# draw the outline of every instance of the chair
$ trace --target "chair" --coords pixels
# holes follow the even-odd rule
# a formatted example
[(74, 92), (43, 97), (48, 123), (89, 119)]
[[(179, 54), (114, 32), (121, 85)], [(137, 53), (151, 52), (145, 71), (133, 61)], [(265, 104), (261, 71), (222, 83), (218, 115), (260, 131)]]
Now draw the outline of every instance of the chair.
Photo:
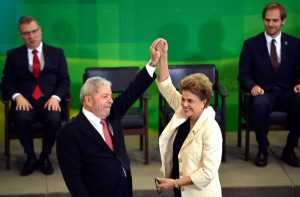
[[(239, 101), (238, 122), (238, 147), (241, 147), (242, 141), (242, 130), (245, 130), (245, 150), (244, 157), (247, 162), (249, 159), (249, 150), (250, 136), (250, 132), (252, 129), (250, 122), (250, 104), (251, 96), (250, 92), (240, 88), (239, 93)], [(279, 131), (288, 130), (288, 122), (287, 113), (280, 111), (274, 111), (270, 113), (269, 122), (269, 131)]]
[[(211, 105), (214, 109), (216, 113), (216, 117), (215, 118), (219, 125), (221, 129), (223, 140), (223, 144), (222, 161), (225, 162), (226, 160), (226, 127), (225, 120), (226, 122), (225, 100), (228, 95), (228, 93), (226, 89), (223, 85), (219, 83), (218, 76), (218, 72), (214, 64), (201, 64), (199, 65), (187, 65), (169, 66), (169, 72), (174, 85), (178, 90), (179, 86), (180, 80), (189, 75), (195, 73), (202, 73), (208, 76), (213, 85), (214, 96), (211, 102)], [(159, 96), (159, 135), (163, 129), (171, 119), (174, 113), (173, 109), (171, 109), (166, 101), (160, 93)]]
[[(10, 140), (17, 139), (18, 139), (18, 135), (14, 129), (14, 125), (13, 121), (10, 120), (10, 111), (9, 109), (11, 104), (11, 100), (7, 98), (3, 98), (2, 101), (4, 104), (4, 152), (6, 159), (6, 170), (10, 170), (11, 166), (11, 155)], [(70, 94), (69, 94), (64, 97), (61, 102), (62, 110), (62, 120), (61, 124), (63, 125), (65, 122), (69, 120), (69, 105), (71, 101), (71, 97)], [(43, 124), (39, 121), (36, 121), (32, 126), (32, 134), (34, 139), (41, 138), (43, 137), (43, 131), (45, 128)]]
[[(122, 126), (124, 135), (140, 135), (140, 150), (144, 150), (144, 163), (147, 164), (149, 163), (149, 153), (148, 130), (148, 102), (149, 96), (146, 91), (139, 99), (138, 104), (133, 105), (122, 118)], [(85, 73), (83, 75), (83, 81), (91, 77), (98, 76), (104, 78), (108, 80), (112, 83), (112, 94), (118, 94), (125, 90), (131, 81), (133, 81), (137, 74), (139, 73), (140, 69), (139, 67), (90, 67), (85, 69)]]

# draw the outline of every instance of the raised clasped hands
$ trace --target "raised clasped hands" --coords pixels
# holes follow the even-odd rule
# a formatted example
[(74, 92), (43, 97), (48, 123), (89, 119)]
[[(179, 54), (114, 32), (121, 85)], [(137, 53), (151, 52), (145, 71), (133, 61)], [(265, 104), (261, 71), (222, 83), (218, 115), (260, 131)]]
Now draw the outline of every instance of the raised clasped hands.
[(155, 65), (158, 63), (161, 57), (166, 57), (167, 55), (168, 48), (168, 44), (166, 40), (162, 38), (159, 38), (155, 40), (150, 47), (151, 58), (151, 62)]

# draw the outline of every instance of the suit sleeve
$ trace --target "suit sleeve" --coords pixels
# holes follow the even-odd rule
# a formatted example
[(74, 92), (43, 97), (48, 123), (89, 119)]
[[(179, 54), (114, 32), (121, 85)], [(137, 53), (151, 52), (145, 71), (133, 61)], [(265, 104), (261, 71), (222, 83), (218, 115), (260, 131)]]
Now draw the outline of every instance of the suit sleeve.
[(56, 149), (58, 162), (61, 169), (62, 174), (66, 184), (70, 192), (73, 197), (83, 197), (81, 196), (89, 197), (89, 194), (83, 181), (81, 172), (82, 160), (80, 152), (78, 147), (76, 144), (76, 140), (74, 135), (70, 135), (69, 131), (74, 131), (74, 126), (67, 125), (58, 132), (56, 144)]
[(155, 73), (153, 77), (151, 77), (145, 67), (138, 73), (138, 74), (134, 80), (129, 85), (126, 90), (119, 95), (114, 102), (118, 112), (119, 112), (121, 117), (127, 112), (127, 111), (137, 100), (146, 90), (156, 78), (156, 77)]
[(250, 45), (245, 41), (243, 46), (240, 57), (239, 64), (239, 72), (238, 79), (240, 87), (244, 88), (248, 90), (251, 90), (253, 86), (257, 85), (256, 84), (253, 79), (252, 76), (252, 65), (253, 63), (251, 57), (251, 49)]
[(296, 49), (297, 53), (296, 58), (297, 58), (295, 68), (295, 72), (294, 72), (296, 76), (295, 77), (295, 85), (300, 84), (300, 39), (298, 39), (297, 50)]
[(8, 50), (7, 55), (7, 56), (3, 72), (2, 81), (2, 94), (4, 99), (10, 99), (13, 94), (17, 93), (17, 90), (15, 86), (15, 82), (13, 74), (14, 73), (12, 64), (11, 59), (11, 54)]
[(66, 58), (62, 49), (60, 49), (60, 52), (58, 57), (59, 59), (59, 69), (58, 84), (57, 89), (56, 89), (54, 94), (60, 97), (60, 98), (64, 97), (68, 92), (69, 94), (70, 88), (70, 81), (67, 64), (66, 59)]

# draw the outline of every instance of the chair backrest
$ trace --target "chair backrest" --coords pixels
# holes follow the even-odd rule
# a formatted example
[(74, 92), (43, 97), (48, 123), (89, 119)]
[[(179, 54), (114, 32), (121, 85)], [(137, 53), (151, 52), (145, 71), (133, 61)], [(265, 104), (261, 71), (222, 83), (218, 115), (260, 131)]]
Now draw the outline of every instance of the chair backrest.
[(85, 72), (83, 76), (83, 81), (91, 77), (95, 77), (96, 76), (104, 78), (112, 83), (112, 92), (115, 93), (119, 93), (125, 90), (128, 86), (131, 81), (133, 81), (137, 74), (139, 73), (140, 69), (139, 67), (90, 67), (85, 69)]
[(174, 85), (177, 89), (179, 88), (179, 84), (182, 79), (187, 76), (194, 73), (202, 73), (206, 75), (210, 80), (214, 86), (217, 80), (216, 71), (216, 66), (213, 64), (202, 64), (196, 65), (183, 65), (171, 66), (169, 67), (169, 71), (171, 78), (172, 81)]

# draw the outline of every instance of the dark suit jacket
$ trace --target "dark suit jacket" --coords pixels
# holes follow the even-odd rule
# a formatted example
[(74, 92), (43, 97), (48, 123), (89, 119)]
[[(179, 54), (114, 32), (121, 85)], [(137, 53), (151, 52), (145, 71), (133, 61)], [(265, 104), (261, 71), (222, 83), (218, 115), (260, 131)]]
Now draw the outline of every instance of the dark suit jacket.
[(42, 70), (38, 79), (34, 77), (32, 73), (29, 69), (29, 64), (27, 52), (27, 47), (24, 45), (20, 47), (8, 51), (4, 71), (3, 70), (2, 86), (3, 96), (8, 99), (15, 93), (20, 93), (27, 99), (29, 99), (37, 83), (39, 83), (41, 89), (43, 94), (47, 99), (53, 95), (57, 95), (61, 98), (65, 96), (69, 91), (70, 86), (70, 82), (65, 55), (62, 49), (56, 48), (43, 43), (43, 52), (45, 63), (43, 70)]
[(299, 39), (296, 38), (283, 33), (281, 39), (281, 61), (279, 70), (277, 75), (274, 74), (267, 46), (267, 42), (264, 33), (260, 33), (260, 34), (245, 41), (243, 47), (240, 58), (240, 63), (238, 80), (241, 87), (246, 89), (251, 90), (254, 85), (258, 85), (266, 91), (270, 90), (272, 87), (277, 86), (282, 88), (291, 90), (296, 84), (300, 84), (300, 46)]
[(57, 158), (66, 184), (72, 196), (84, 197), (93, 196), (97, 197), (101, 196), (110, 197), (127, 196), (127, 190), (124, 190), (124, 184), (122, 184), (123, 176), (123, 167), (126, 171), (131, 185), (130, 163), (125, 146), (124, 138), (122, 130), (121, 119), (129, 108), (148, 87), (156, 77), (151, 78), (144, 67), (140, 72), (135, 79), (124, 92), (119, 95), (114, 101), (112, 105), (110, 114), (107, 119), (113, 129), (114, 136), (115, 152), (112, 152), (98, 132), (81, 112), (73, 119), (60, 129), (57, 136)]

